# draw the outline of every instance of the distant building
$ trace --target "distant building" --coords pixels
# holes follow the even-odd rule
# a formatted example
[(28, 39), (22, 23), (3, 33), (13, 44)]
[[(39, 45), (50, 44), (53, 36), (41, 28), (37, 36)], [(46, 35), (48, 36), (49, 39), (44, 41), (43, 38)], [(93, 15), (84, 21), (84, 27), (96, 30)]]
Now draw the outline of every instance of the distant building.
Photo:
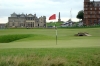
[(72, 27), (74, 22), (70, 19), (68, 21), (61, 24), (61, 27)]
[(100, 24), (100, 1), (93, 1), (95, 0), (92, 1), (88, 0), (84, 0), (84, 22), (83, 20), (84, 25), (91, 25)]
[(46, 16), (42, 16), (38, 18), (35, 13), (34, 15), (31, 14), (19, 14), (13, 13), (13, 15), (12, 13), (10, 17), (8, 17), (8, 27), (10, 28), (14, 27), (15, 28), (26, 28), (24, 27), (28, 28), (32, 28), (41, 27), (46, 27)]
[(81, 27), (82, 25), (83, 27), (83, 21), (81, 21), (77, 23), (77, 26)]
[(2, 23), (0, 23), (0, 29), (2, 29), (6, 28), (6, 24)]

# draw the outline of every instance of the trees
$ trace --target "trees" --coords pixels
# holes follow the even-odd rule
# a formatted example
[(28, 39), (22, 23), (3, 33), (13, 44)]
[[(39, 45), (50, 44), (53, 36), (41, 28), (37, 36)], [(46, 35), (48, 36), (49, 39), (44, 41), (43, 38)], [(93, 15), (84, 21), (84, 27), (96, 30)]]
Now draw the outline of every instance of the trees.
[(84, 13), (82, 9), (81, 11), (79, 11), (76, 17), (79, 19), (82, 19), (82, 21), (84, 17)]

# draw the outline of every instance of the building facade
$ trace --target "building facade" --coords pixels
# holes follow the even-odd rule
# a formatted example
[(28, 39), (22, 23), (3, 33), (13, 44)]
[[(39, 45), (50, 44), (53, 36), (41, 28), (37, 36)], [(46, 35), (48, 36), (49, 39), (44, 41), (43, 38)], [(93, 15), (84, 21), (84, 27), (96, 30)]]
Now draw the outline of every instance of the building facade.
[(44, 27), (45, 29), (46, 25), (46, 16), (42, 16), (38, 18), (35, 13), (34, 15), (31, 14), (19, 14), (13, 13), (13, 15), (12, 13), (10, 17), (8, 17), (8, 27), (10, 28), (14, 27), (12, 28), (33, 28)]
[(6, 24), (4, 23), (0, 23), (0, 29), (2, 29), (6, 28)]
[(100, 1), (93, 1), (95, 0), (92, 1), (88, 0), (84, 0), (84, 22), (83, 20), (84, 25), (88, 25), (86, 26), (91, 25), (93, 25), (100, 24)]

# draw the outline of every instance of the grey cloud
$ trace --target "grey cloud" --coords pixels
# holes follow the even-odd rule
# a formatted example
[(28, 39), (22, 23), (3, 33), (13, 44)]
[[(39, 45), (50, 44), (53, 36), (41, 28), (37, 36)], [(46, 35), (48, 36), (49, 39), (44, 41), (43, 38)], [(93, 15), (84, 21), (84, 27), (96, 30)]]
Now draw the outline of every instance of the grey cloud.
[(4, 3), (3, 0), (1, 4), (0, 2), (0, 17), (6, 16), (10, 16), (10, 14), (12, 14), (14, 12), (19, 13), (23, 13), (21, 12), (26, 13), (32, 13), (32, 14), (36, 13), (38, 17), (39, 16), (40, 16), (44, 15), (48, 17), (52, 14), (54, 13), (58, 14), (58, 12), (61, 12), (61, 16), (64, 17), (69, 17), (71, 8), (72, 10), (73, 17), (76, 17), (78, 11), (83, 9), (83, 1), (85, 0), (76, 0), (78, 1), (74, 0), (38, 0), (34, 2), (33, 1), (28, 3), (26, 2), (23, 3), (22, 1), (20, 2), (19, 2), (16, 0), (15, 1), (14, 3), (14, 0), (13, 1), (9, 3), (8, 0), (4, 0)]

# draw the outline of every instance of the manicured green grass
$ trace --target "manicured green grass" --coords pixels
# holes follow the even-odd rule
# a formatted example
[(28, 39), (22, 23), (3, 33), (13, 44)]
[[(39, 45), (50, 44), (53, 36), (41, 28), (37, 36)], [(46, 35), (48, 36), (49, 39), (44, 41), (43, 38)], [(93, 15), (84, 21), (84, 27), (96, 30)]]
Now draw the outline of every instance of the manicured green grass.
[[(100, 66), (100, 28), (82, 28), (78, 29), (74, 28), (76, 29), (58, 29), (58, 37), (57, 44), (56, 46), (55, 33), (56, 35), (55, 29), (8, 29), (0, 30), (0, 36), (7, 35), (25, 35), (27, 34), (31, 36), (29, 37), (17, 40), (12, 42), (6, 43), (0, 43), (0, 66)], [(79, 37), (73, 35), (78, 33), (79, 32), (88, 32), (88, 33), (93, 36), (89, 36)]]
[[(50, 22), (46, 24), (48, 25), (46, 26), (55, 26), (55, 22)], [(60, 27), (60, 25), (64, 22), (56, 22), (56, 26), (59, 27)]]
[[(23, 44), (24, 46), (24, 48), (63, 48), (78, 47), (100, 47), (100, 41), (99, 43), (100, 37), (100, 28), (83, 28), (81, 29), (58, 29), (58, 36), (57, 40), (58, 44), (57, 42), (58, 45), (56, 45), (56, 38), (55, 33), (56, 35), (55, 29), (10, 29), (0, 30), (0, 36), (5, 35), (9, 35), (24, 34), (31, 34), (31, 37), (26, 38), (14, 41), (15, 42), (7, 43), (0, 43), (0, 48), (23, 48)], [(73, 35), (78, 33), (79, 32), (88, 32), (88, 33), (93, 36), (91, 36), (77, 37)]]

